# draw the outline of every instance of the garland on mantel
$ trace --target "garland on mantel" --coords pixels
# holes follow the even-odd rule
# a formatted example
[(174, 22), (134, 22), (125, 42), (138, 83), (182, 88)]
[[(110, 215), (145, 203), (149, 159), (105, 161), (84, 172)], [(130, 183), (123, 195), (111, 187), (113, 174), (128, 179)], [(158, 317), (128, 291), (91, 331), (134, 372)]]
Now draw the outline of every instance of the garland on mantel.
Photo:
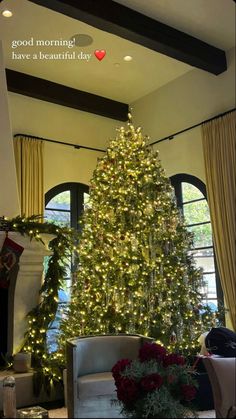
[(50, 234), (54, 235), (48, 246), (52, 253), (49, 258), (43, 284), (40, 290), (40, 300), (37, 306), (30, 311), (27, 316), (29, 327), (25, 334), (25, 339), (21, 350), (32, 353), (32, 366), (35, 370), (34, 381), (35, 389), (35, 394), (38, 394), (43, 385), (49, 395), (52, 382), (61, 381), (62, 377), (62, 370), (60, 367), (60, 356), (63, 356), (58, 352), (50, 354), (47, 347), (47, 331), (50, 324), (55, 318), (58, 306), (58, 292), (61, 287), (66, 274), (66, 268), (72, 253), (76, 248), (78, 236), (75, 230), (46, 222), (41, 223), (38, 220), (43, 217), (34, 215), (29, 217), (17, 217), (10, 219), (4, 217), (0, 217), (0, 230), (12, 232), (17, 232), (23, 235), (29, 236), (31, 240), (34, 239), (43, 243), (42, 234)]

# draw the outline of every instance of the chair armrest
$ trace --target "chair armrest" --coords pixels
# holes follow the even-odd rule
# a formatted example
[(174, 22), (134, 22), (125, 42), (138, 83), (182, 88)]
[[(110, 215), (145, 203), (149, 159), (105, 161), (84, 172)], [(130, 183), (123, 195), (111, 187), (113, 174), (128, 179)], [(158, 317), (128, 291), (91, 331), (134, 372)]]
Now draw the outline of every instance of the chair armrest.
[(68, 418), (74, 418), (76, 417), (77, 395), (77, 379), (78, 375), (77, 370), (77, 347), (76, 343), (71, 340), (66, 342), (66, 348), (67, 370), (67, 400)]

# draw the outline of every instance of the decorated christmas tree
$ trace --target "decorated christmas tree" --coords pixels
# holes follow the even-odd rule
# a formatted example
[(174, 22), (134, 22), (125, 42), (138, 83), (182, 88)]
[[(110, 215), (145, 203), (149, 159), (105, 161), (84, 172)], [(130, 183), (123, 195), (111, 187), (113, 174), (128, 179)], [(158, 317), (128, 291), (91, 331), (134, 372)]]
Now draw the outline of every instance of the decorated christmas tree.
[(99, 160), (91, 182), (89, 205), (84, 212), (81, 224), (81, 232), (78, 250), (79, 261), (77, 277), (73, 286), (71, 300), (66, 317), (62, 323), (60, 339), (61, 343), (74, 336), (93, 334), (120, 333), (138, 333), (151, 336), (171, 349), (177, 349), (184, 353), (196, 352), (199, 337), (202, 332), (210, 329), (212, 320), (209, 310), (202, 305), (202, 272), (196, 268), (189, 250), (192, 246), (192, 236), (187, 230), (177, 207), (173, 189), (161, 165), (157, 152), (152, 150), (148, 143), (148, 138), (143, 136), (141, 128), (134, 128), (130, 117), (128, 125), (119, 129), (116, 138), (111, 141), (104, 157)]

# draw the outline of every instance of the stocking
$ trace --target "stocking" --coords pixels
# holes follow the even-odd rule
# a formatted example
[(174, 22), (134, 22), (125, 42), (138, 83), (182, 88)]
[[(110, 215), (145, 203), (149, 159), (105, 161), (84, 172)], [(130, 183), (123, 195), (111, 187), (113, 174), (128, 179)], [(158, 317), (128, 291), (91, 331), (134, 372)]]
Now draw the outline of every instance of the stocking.
[(20, 256), (23, 252), (24, 248), (16, 243), (12, 240), (10, 238), (6, 237), (3, 244), (0, 254), (0, 288), (8, 288), (9, 286), (9, 276), (12, 268), (18, 263)]

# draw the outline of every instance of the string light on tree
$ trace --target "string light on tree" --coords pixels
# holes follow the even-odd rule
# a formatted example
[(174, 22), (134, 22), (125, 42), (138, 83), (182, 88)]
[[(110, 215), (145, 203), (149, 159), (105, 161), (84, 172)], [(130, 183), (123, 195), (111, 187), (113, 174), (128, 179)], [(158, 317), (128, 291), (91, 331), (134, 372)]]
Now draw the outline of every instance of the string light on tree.
[(78, 274), (72, 292), (72, 296), (66, 319), (62, 322), (60, 341), (62, 347), (67, 338), (86, 334), (103, 333), (137, 333), (152, 336), (164, 344), (188, 353), (202, 332), (210, 328), (211, 316), (205, 316), (203, 325), (203, 316), (195, 309), (201, 302), (202, 273), (195, 266), (189, 250), (192, 246), (192, 237), (184, 225), (177, 208), (173, 189), (161, 165), (157, 152), (148, 147), (148, 138), (143, 135), (140, 127), (135, 129), (130, 113), (127, 127), (118, 128), (116, 138), (111, 140), (106, 153), (103, 158), (99, 160), (91, 182), (89, 205), (83, 216), (78, 250), (79, 264)]

